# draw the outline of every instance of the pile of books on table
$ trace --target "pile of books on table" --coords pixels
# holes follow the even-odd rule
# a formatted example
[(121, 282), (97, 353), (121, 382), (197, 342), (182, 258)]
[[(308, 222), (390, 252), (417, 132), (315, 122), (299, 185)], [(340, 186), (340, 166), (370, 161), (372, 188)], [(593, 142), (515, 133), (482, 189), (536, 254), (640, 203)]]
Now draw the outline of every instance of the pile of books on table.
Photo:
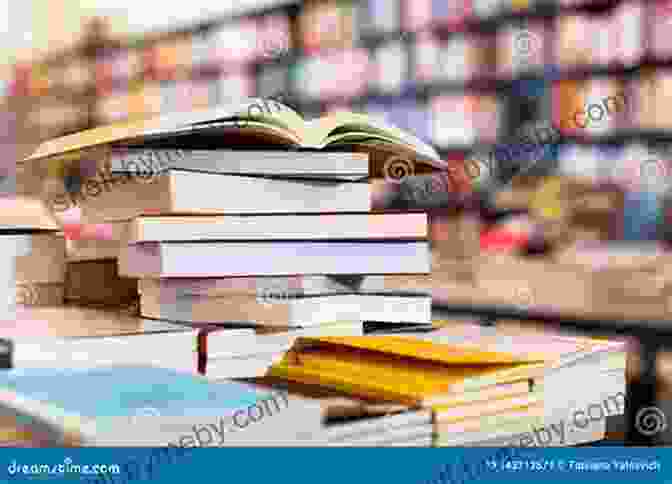
[[(301, 338), (279, 363), (271, 368), (269, 375), (282, 380), (337, 390), (366, 401), (406, 406), (404, 417), (386, 415), (390, 423), (371, 424), (356, 437), (354, 432), (346, 444), (383, 445), (393, 444), (408, 445), (432, 442), (437, 446), (476, 445), (503, 446), (564, 446), (597, 441), (604, 438), (608, 417), (623, 414), (625, 406), (625, 343), (612, 342), (535, 332), (521, 328), (487, 328), (455, 321), (443, 328), (421, 334), (387, 336)], [(342, 444), (346, 442), (328, 431), (322, 437), (325, 444)], [(431, 416), (432, 426), (419, 415)]]
[[(118, 317), (119, 323), (100, 317), (92, 318), (98, 337), (75, 340), (63, 337), (83, 333), (73, 325), (51, 323), (51, 355), (37, 350), (49, 349), (19, 326), (13, 332), (15, 370), (0, 373), (0, 388), (4, 391), (0, 406), (24, 417), (20, 428), (0, 429), (5, 436), (31, 435), (32, 445), (144, 445), (183, 447), (240, 445), (367, 446), (455, 446), (460, 445), (567, 446), (604, 439), (608, 419), (623, 413), (625, 404), (625, 355), (623, 343), (557, 335), (507, 324), (492, 329), (468, 322), (447, 321), (437, 329), (401, 335), (299, 338), (282, 360), (274, 365), (266, 376), (238, 381), (191, 376), (184, 370), (158, 369), (179, 358), (188, 366), (187, 342), (198, 336), (195, 331), (155, 321), (132, 322), (133, 318)], [(152, 367), (144, 366), (142, 349), (163, 346)], [(104, 353), (94, 369), (84, 359), (77, 364), (77, 354), (86, 357), (88, 348)], [(243, 328), (230, 338), (237, 344), (253, 341)], [(47, 308), (36, 308), (34, 319), (44, 318)], [(93, 388), (86, 398), (73, 388)]]
[[(370, 214), (370, 177), (382, 177), (389, 153), (405, 153), (423, 171), (442, 164), (434, 150), (410, 135), (359, 114), (341, 115), (306, 124), (289, 108), (274, 113), (275, 121), (252, 115), (255, 99), (235, 105), (130, 124), (95, 129), (47, 142), (23, 162), (21, 173), (43, 174), (46, 179), (41, 194), (53, 208), (77, 205), (83, 226), (65, 229), (71, 240), (67, 298), (81, 303), (104, 302), (105, 288), (110, 292), (109, 303), (130, 300), (136, 286), (140, 316), (202, 328), (200, 371), (215, 377), (258, 376), (287, 350), (295, 337), (302, 335), (362, 335), (364, 321), (404, 324), (430, 324), (432, 299), (429, 291), (405, 290), (402, 274), (428, 279), (431, 268), (426, 214)], [(230, 329), (251, 328), (264, 345), (229, 345)], [(58, 193), (54, 187), (66, 180), (79, 179), (79, 191)], [(110, 261), (117, 261), (116, 273), (110, 268)]]
[[(370, 179), (382, 179), (390, 153), (403, 153), (420, 166), (441, 165), (434, 151), (408, 136), (358, 117), (336, 117), (305, 127), (295, 114), (285, 113), (274, 122), (249, 115), (249, 103), (236, 107), (90, 131), (47, 143), (23, 163), (46, 175), (80, 174), (85, 188), (98, 179), (100, 190), (75, 197), (87, 227), (98, 227), (106, 243), (98, 247), (95, 239), (75, 244), (81, 258), (112, 260), (118, 270), (113, 276), (137, 283), (139, 315), (74, 308), (32, 308), (3, 333), (15, 369), (0, 374), (1, 407), (13, 415), (28, 416), (5, 431), (5, 440), (30, 440), (33, 445), (129, 445), (182, 447), (239, 445), (569, 445), (603, 439), (607, 416), (623, 413), (624, 344), (499, 328), (489, 331), (472, 322), (432, 321), (430, 267), (438, 257), (454, 281), (472, 270), (478, 225), (473, 219), (437, 218), (431, 231), (425, 213), (372, 213)], [(598, 420), (587, 408), (612, 401)], [(91, 388), (90, 399), (75, 398), (82, 387)], [(288, 150), (303, 138), (310, 149)], [(54, 201), (52, 187), (39, 194)], [(578, 422), (575, 417), (582, 410), (589, 419)], [(456, 226), (465, 237), (450, 238)], [(428, 232), (436, 250), (429, 256)]]

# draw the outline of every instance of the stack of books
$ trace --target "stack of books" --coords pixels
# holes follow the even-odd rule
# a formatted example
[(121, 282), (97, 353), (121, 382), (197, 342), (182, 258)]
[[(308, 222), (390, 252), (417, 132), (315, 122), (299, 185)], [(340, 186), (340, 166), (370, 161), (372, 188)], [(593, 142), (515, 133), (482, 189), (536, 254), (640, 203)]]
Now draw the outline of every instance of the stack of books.
[[(487, 328), (471, 322), (435, 321), (435, 329), (381, 336), (348, 336), (347, 324), (339, 337), (310, 337), (312, 328), (278, 335), (274, 330), (209, 328), (197, 330), (181, 325), (84, 308), (29, 308), (11, 327), (6, 324), (0, 346), (11, 348), (12, 376), (4, 384), (22, 398), (2, 397), (0, 405), (27, 417), (21, 426), (0, 424), (0, 439), (15, 443), (30, 434), (31, 446), (60, 434), (78, 445), (187, 445), (179, 442), (181, 434), (199, 441), (177, 417), (197, 412), (187, 401), (175, 415), (171, 395), (155, 395), (151, 389), (165, 380), (172, 388), (183, 384), (203, 386), (203, 380), (186, 380), (187, 373), (196, 376), (196, 367), (205, 364), (213, 367), (212, 384), (229, 386), (231, 402), (247, 391), (217, 377), (217, 373), (260, 374), (275, 358), (276, 362), (263, 378), (243, 378), (266, 394), (284, 395), (273, 411), (273, 419), (255, 425), (255, 433), (239, 432), (224, 439), (199, 432), (203, 439), (197, 446), (246, 445), (411, 446), (497, 445), (529, 446), (574, 445), (604, 439), (608, 419), (623, 413), (625, 404), (625, 355), (623, 343), (566, 336), (512, 323)], [(114, 400), (137, 390), (147, 394), (142, 407), (124, 406), (94, 411), (66, 399), (70, 379), (91, 379), (87, 386), (111, 379), (122, 381), (109, 396)], [(64, 410), (77, 419), (53, 418)], [(48, 378), (51, 383), (36, 390), (38, 382)], [(194, 421), (195, 428), (210, 427), (207, 422)], [(291, 350), (277, 363), (278, 356), (291, 346)], [(123, 436), (116, 426), (125, 427)], [(137, 425), (126, 428), (129, 420)]]
[[(293, 383), (315, 385), (339, 391), (367, 401), (407, 406), (407, 412), (426, 410), (432, 414), (434, 445), (506, 445), (523, 446), (535, 430), (549, 432), (553, 438), (532, 445), (572, 445), (604, 439), (607, 417), (624, 413), (625, 356), (624, 343), (543, 334), (493, 330), (492, 334), (484, 335), (481, 327), (452, 324), (445, 328), (421, 334), (388, 336), (299, 338), (282, 360), (269, 370), (269, 376)], [(370, 436), (368, 442), (400, 443), (418, 438), (419, 427), (401, 426), (393, 438), (382, 431), (377, 438)], [(579, 375), (593, 375), (588, 381), (599, 382), (580, 389), (576, 395), (569, 395), (566, 390), (571, 381), (578, 381)], [(597, 406), (601, 407), (601, 418), (593, 418)], [(576, 418), (590, 412), (591, 418)]]
[[(443, 167), (434, 150), (408, 134), (361, 115), (341, 113), (309, 123), (280, 103), (249, 100), (235, 105), (130, 124), (107, 126), (45, 143), (25, 161), (52, 178), (43, 194), (53, 208), (77, 205), (86, 228), (76, 241), (77, 257), (98, 262), (116, 255), (120, 280), (137, 280), (140, 316), (197, 326), (271, 327), (273, 332), (301, 329), (307, 334), (362, 335), (362, 321), (428, 324), (431, 320), (431, 294), (426, 291), (408, 291), (400, 276), (406, 274), (428, 278), (431, 266), (426, 214), (371, 214), (370, 178), (381, 178), (391, 170), (388, 161), (405, 155), (409, 168), (421, 172)], [(220, 367), (215, 376), (257, 376), (261, 369), (248, 374), (241, 368), (262, 368), (272, 353), (277, 361), (296, 336), (259, 334), (267, 347), (209, 355), (210, 369)], [(71, 298), (81, 301), (97, 299), (86, 293), (101, 285), (72, 276)], [(54, 194), (53, 182), (64, 175), (80, 179), (78, 193)], [(100, 254), (96, 254), (96, 238), (82, 236), (94, 226), (101, 228)], [(110, 290), (118, 301), (131, 291)], [(221, 361), (244, 356), (246, 361)]]
[[(368, 197), (362, 197), (359, 206), (348, 207), (348, 213), (320, 213), (283, 214), (285, 196), (258, 208), (264, 214), (195, 216), (171, 215), (138, 217), (129, 225), (127, 245), (119, 254), (119, 274), (139, 279), (140, 314), (144, 317), (198, 325), (212, 324), (268, 326), (283, 330), (312, 327), (328, 333), (342, 334), (344, 326), (361, 334), (362, 321), (427, 324), (431, 321), (431, 296), (428, 292), (397, 291), (385, 289), (387, 276), (394, 278), (404, 274), (426, 274), (430, 272), (430, 258), (427, 240), (427, 222), (425, 214), (368, 214)], [(218, 376), (257, 376), (220, 373), (227, 366), (219, 364)], [(281, 344), (274, 352), (278, 359), (287, 348)], [(367, 282), (368, 275), (376, 276)], [(338, 203), (334, 197), (332, 207)]]
[(38, 200), (20, 197), (1, 197), (0, 202), (0, 244), (2, 244), (2, 268), (0, 272), (2, 292), (2, 320), (14, 320), (17, 312), (28, 306), (45, 306), (62, 305), (64, 296), (65, 258), (65, 241), (58, 225), (45, 206)]

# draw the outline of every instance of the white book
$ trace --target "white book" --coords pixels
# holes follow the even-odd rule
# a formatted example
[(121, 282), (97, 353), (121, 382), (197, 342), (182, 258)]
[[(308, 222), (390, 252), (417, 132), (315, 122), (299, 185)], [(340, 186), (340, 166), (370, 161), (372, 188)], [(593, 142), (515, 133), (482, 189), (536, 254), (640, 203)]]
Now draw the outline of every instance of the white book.
[(249, 176), (240, 176), (171, 170), (148, 180), (130, 176), (99, 181), (97, 196), (80, 194), (83, 220), (89, 223), (96, 223), (129, 220), (144, 213), (181, 214), (252, 214), (275, 213), (361, 212), (370, 210), (370, 187), (368, 183), (358, 183), (315, 180), (277, 179)]
[[(162, 326), (171, 328), (170, 330), (152, 333), (111, 336), (72, 338), (22, 338), (13, 340), (13, 366), (17, 368), (89, 368), (122, 364), (152, 365), (158, 367), (171, 368), (192, 373), (196, 372), (198, 360), (197, 331), (187, 327), (161, 322)], [(227, 343), (232, 348), (242, 345), (252, 346), (255, 342), (255, 332), (250, 329), (228, 329), (227, 334)]]
[(243, 344), (239, 338), (233, 345), (230, 335), (236, 333), (230, 329), (218, 329), (207, 333), (207, 353), (208, 363), (221, 359), (231, 358), (247, 355), (281, 353), (287, 351), (299, 337), (335, 336), (363, 336), (363, 322), (357, 321), (340, 323), (328, 324), (311, 327), (285, 331), (281, 333), (269, 334), (255, 334), (253, 341)]
[(156, 277), (212, 277), (235, 276), (272, 276), (304, 274), (426, 274), (431, 272), (431, 257), (428, 242), (292, 242), (216, 243), (212, 242), (194, 243), (152, 243), (132, 245), (122, 249), (119, 258), (119, 275), (127, 277), (147, 278)]
[(272, 326), (295, 326), (304, 327), (343, 321), (376, 321), (394, 323), (427, 323), (431, 321), (431, 297), (427, 295), (371, 294), (360, 293), (302, 297), (279, 301), (260, 301), (247, 297), (212, 298), (206, 297), (182, 297), (167, 299), (158, 299), (148, 296), (141, 296), (141, 313), (145, 317), (188, 323), (221, 323), (249, 325), (249, 323)]
[(289, 177), (326, 178), (353, 180), (362, 179), (368, 177), (369, 162), (367, 153), (342, 153), (307, 151), (297, 151), (207, 150), (130, 149), (122, 151), (116, 151), (111, 154), (110, 167), (112, 172), (128, 173), (146, 176), (163, 172), (172, 169), (234, 175), (260, 175)]
[(223, 358), (212, 361), (208, 361), (207, 369), (204, 375), (209, 379), (237, 379), (263, 377), (272, 365), (279, 362), (284, 355), (284, 352), (274, 352), (274, 353), (251, 355), (243, 357), (227, 358)]
[(131, 222), (128, 243), (151, 242), (217, 241), (240, 240), (370, 240), (398, 239), (419, 240), (427, 238), (428, 227), (426, 214), (380, 214), (360, 213), (358, 214), (324, 214), (229, 216), (186, 216), (140, 217)]

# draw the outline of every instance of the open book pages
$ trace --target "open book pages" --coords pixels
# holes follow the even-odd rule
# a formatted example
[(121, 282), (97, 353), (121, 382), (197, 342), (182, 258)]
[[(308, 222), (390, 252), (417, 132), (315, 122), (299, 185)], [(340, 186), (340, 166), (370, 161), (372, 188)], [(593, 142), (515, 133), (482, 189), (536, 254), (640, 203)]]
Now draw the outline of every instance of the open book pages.
[(129, 123), (119, 123), (96, 128), (45, 142), (30, 156), (19, 164), (46, 158), (69, 156), (78, 151), (104, 145), (148, 146), (202, 148), (240, 148), (265, 146), (274, 147), (361, 151), (380, 155), (372, 157), (373, 166), (379, 166), (394, 157), (403, 158), (412, 170), (416, 161), (441, 169), (448, 167), (433, 148), (414, 136), (375, 118), (362, 114), (341, 112), (307, 122), (294, 110), (276, 101), (248, 98), (238, 102), (203, 110), (186, 113), (176, 113)]

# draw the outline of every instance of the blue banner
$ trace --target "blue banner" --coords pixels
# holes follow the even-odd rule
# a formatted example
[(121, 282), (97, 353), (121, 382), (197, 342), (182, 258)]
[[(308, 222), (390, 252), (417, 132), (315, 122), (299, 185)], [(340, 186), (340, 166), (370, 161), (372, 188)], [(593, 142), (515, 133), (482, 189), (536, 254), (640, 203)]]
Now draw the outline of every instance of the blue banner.
[(136, 448), (0, 449), (0, 482), (10, 483), (43, 481), (123, 484), (144, 482), (169, 483), (241, 483), (344, 484), (372, 483), (401, 484), (536, 483), (542, 480), (545, 484), (564, 483), (571, 479), (572, 484), (608, 482), (612, 484), (631, 482), (636, 479), (645, 479), (647, 483), (670, 482), (672, 478), (672, 448), (626, 448), (618, 447), (529, 449), (525, 448), (444, 448), (439, 449), (365, 448), (215, 448), (203, 449), (169, 447), (160, 449)]

